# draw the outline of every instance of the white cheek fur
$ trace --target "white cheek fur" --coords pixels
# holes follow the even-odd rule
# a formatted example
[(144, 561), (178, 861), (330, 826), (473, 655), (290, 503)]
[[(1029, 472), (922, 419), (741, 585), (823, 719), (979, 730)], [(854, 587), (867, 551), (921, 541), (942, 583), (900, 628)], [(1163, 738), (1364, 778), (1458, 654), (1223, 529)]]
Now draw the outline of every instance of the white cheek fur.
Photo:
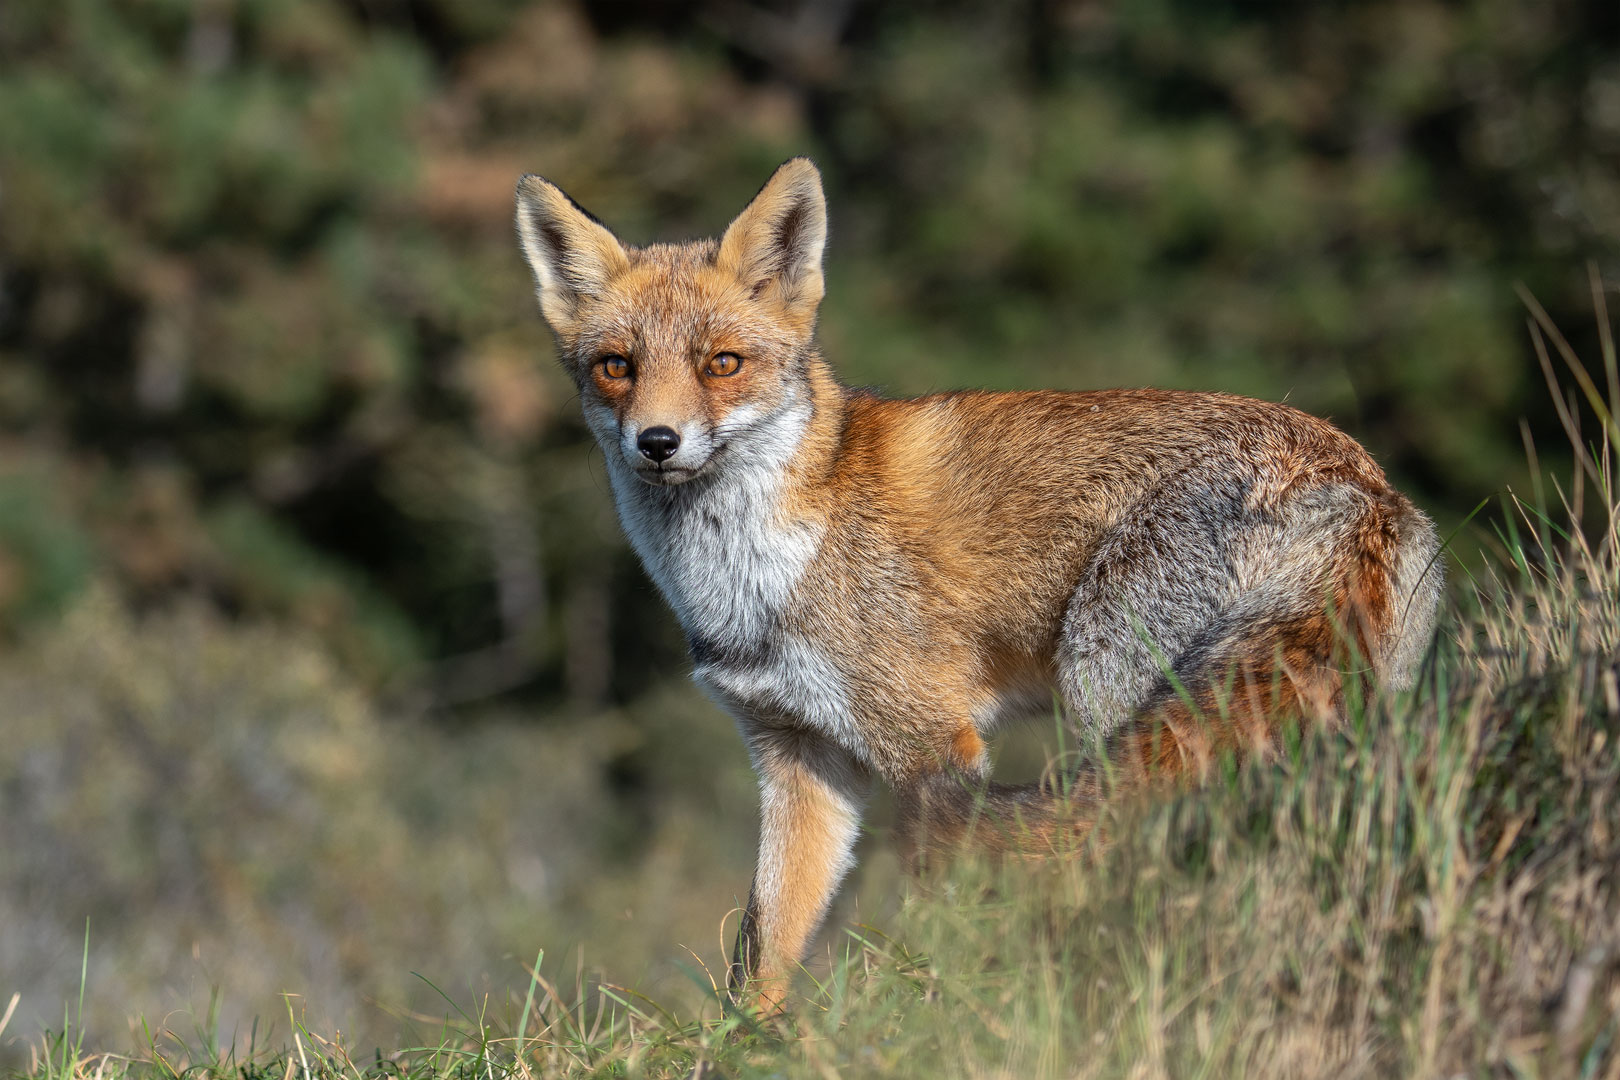
[(609, 471), (621, 520), (635, 550), (690, 635), (723, 644), (742, 644), (760, 640), (772, 630), (776, 618), (819, 548), (821, 535), (818, 525), (785, 520), (780, 509), (780, 494), (786, 466), (802, 438), (809, 419), (809, 405), (793, 405), (750, 426), (746, 435), (734, 435), (728, 442), (725, 458), (711, 473), (683, 484), (660, 488), (640, 481), (613, 441), (608, 455)]

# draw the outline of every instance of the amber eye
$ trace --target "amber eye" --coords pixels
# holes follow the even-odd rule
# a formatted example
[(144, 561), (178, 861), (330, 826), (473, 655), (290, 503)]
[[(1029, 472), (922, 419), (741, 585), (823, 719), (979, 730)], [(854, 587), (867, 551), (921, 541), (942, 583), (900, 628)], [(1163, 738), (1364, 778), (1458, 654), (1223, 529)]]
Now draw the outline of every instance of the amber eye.
[(629, 363), (625, 357), (617, 355), (609, 355), (601, 359), (600, 363), (604, 373), (611, 379), (621, 379), (627, 377), (629, 373)]
[(736, 373), (741, 365), (741, 358), (731, 352), (718, 353), (708, 361), (707, 369), (709, 374), (717, 376), (728, 376)]

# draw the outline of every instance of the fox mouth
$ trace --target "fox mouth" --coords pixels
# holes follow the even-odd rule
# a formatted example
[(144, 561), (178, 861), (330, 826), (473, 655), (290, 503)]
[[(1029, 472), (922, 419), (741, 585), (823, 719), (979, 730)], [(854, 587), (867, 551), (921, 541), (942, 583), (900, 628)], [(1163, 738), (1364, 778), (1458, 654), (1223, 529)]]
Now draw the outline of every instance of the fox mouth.
[(677, 485), (691, 479), (700, 472), (702, 468), (691, 468), (675, 466), (651, 466), (647, 467), (636, 467), (634, 470), (639, 480), (654, 486), (670, 486)]
[(728, 444), (722, 442), (711, 446), (708, 456), (694, 465), (676, 465), (668, 461), (661, 463), (653, 463), (644, 459), (633, 463), (632, 468), (639, 480), (652, 486), (670, 487), (682, 484), (708, 473), (723, 456)]

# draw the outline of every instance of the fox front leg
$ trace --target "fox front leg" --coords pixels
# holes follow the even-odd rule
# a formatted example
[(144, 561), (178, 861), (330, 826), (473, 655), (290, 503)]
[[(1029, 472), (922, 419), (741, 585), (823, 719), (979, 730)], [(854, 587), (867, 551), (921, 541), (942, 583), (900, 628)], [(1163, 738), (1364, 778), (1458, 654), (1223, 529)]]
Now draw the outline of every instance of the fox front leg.
[(761, 786), (761, 830), (758, 859), (750, 896), (741, 924), (729, 980), (733, 1000), (756, 994), (762, 1013), (780, 1010), (792, 977), (825, 913), (837, 886), (853, 863), (852, 853), (869, 784), (865, 770), (844, 751), (802, 733), (759, 730), (748, 738)]

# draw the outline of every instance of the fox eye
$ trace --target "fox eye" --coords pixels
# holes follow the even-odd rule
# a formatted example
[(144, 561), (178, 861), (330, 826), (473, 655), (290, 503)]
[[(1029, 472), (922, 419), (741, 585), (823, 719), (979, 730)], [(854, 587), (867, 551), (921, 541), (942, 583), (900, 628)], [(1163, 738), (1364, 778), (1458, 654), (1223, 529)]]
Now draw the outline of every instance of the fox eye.
[(735, 374), (739, 369), (742, 363), (741, 358), (735, 354), (727, 352), (722, 352), (711, 358), (706, 366), (709, 374), (717, 376), (727, 376)]
[(630, 367), (627, 359), (621, 355), (612, 354), (602, 357), (599, 362), (605, 375), (611, 379), (621, 379), (628, 376)]

